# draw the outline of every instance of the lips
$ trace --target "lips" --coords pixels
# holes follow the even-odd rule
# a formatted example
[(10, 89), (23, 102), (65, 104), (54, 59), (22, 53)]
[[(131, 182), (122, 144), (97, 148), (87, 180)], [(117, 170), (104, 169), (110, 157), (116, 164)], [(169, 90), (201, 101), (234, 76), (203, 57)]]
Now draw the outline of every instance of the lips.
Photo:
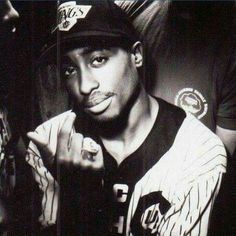
[(101, 114), (107, 110), (112, 102), (114, 93), (107, 93), (95, 92), (91, 94), (85, 102), (84, 100), (84, 108), (85, 112), (93, 115), (97, 115)]
[(93, 93), (92, 93), (84, 103), (84, 108), (91, 108), (98, 105), (115, 94), (111, 93), (102, 93), (98, 91)]

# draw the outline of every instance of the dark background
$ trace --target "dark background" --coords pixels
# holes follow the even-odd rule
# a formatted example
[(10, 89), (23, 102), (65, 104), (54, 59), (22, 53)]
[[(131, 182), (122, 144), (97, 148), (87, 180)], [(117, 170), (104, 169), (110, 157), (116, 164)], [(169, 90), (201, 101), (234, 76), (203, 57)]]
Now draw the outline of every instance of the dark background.
[(20, 18), (16, 36), (15, 52), (11, 53), (4, 58), (5, 61), (10, 61), (8, 71), (10, 78), (4, 85), (8, 84), (10, 96), (8, 96), (7, 102), (15, 109), (12, 109), (12, 114), (17, 113), (17, 119), (19, 119), (18, 126), (20, 125), (19, 129), (23, 131), (28, 131), (34, 129), (42, 120), (39, 112), (36, 86), (36, 75), (37, 61), (40, 54), (40, 51), (45, 42), (50, 31), (56, 19), (56, 13), (57, 1), (13, 1), (13, 5), (17, 10), (19, 12)]

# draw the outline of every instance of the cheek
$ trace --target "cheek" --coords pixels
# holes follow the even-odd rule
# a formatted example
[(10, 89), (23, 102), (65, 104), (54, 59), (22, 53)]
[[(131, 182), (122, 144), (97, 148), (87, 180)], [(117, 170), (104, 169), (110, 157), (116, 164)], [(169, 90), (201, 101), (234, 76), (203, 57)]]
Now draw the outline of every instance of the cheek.
[(134, 89), (139, 81), (138, 80), (136, 68), (134, 68), (131, 64), (131, 62), (127, 62), (123, 69), (123, 73), (121, 75), (121, 81), (118, 86), (123, 94), (125, 95), (123, 96), (131, 96), (134, 90)]
[(79, 91), (79, 87), (77, 82), (75, 81), (77, 80), (69, 79), (66, 82), (66, 87), (69, 94), (73, 96), (72, 97), (76, 99), (80, 99), (81, 97), (81, 95)]
[(113, 63), (108, 66), (103, 68), (100, 70), (96, 71), (96, 75), (99, 81), (100, 87), (99, 85), (99, 90), (103, 91), (107, 91), (116, 93), (120, 93), (124, 92), (128, 89), (127, 86), (129, 87), (129, 82), (133, 83), (131, 82), (133, 81), (129, 81), (130, 79), (132, 80), (132, 73), (131, 71), (129, 62), (128, 62), (124, 60), (123, 61), (119, 61), (119, 63)]

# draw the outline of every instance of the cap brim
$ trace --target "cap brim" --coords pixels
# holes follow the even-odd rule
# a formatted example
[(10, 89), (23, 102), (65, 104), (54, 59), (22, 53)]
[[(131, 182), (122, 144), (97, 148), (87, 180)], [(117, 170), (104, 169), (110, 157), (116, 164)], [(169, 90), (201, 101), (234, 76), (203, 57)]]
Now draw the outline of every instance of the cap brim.
[(84, 31), (86, 32), (81, 32), (67, 35), (67, 36), (62, 38), (61, 40), (58, 36), (58, 40), (54, 40), (55, 43), (47, 45), (45, 50), (42, 50), (39, 60), (41, 61), (42, 59), (51, 54), (55, 54), (59, 46), (60, 48), (60, 53), (65, 50), (69, 48), (80, 47), (97, 45), (95, 44), (98, 43), (107, 42), (114, 43), (127, 41), (127, 44), (134, 41), (134, 39), (132, 39), (127, 35), (123, 34), (122, 36), (121, 32), (113, 33), (104, 32), (100, 31)]

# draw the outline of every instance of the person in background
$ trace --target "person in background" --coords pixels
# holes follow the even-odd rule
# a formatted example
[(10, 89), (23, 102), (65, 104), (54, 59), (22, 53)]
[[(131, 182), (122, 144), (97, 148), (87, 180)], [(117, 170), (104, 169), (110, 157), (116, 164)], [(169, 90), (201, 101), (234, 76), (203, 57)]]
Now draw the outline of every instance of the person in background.
[(17, 100), (18, 95), (15, 89), (17, 81), (17, 59), (17, 29), (19, 17), (18, 11), (14, 8), (16, 3), (8, 0), (2, 0), (0, 3), (0, 235), (24, 235), (26, 223), (27, 208), (30, 204), (30, 202), (26, 202), (25, 196), (27, 196), (26, 192), (29, 192), (30, 186), (26, 180), (26, 179), (30, 177), (30, 169), (25, 164), (23, 157), (25, 154), (25, 148), (21, 132), (23, 124), (20, 120), (19, 105), (20, 104)]
[(19, 17), (19, 15), (12, 5), (10, 1), (1, 1), (0, 4), (0, 51), (1, 69), (0, 74), (1, 92), (0, 97), (1, 95), (1, 109), (0, 111), (1, 115), (0, 122), (1, 120), (0, 137), (1, 135), (0, 142), (0, 149), (1, 154), (0, 161), (0, 222), (2, 234), (7, 229), (4, 229), (7, 224), (8, 219), (8, 215), (6, 202), (6, 198), (9, 196), (10, 192), (14, 185), (14, 179), (10, 177), (8, 172), (6, 171), (10, 168), (7, 168), (7, 162), (12, 161), (11, 159), (7, 161), (6, 152), (6, 147), (11, 137), (11, 135), (7, 118), (7, 111), (2, 101), (7, 92), (4, 90), (4, 86), (5, 78), (2, 78), (2, 72), (4, 65), (4, 60), (6, 60), (6, 46), (11, 43), (15, 33), (16, 29), (15, 22)]
[(209, 2), (193, 1), (167, 1), (163, 0), (147, 1), (130, 1), (115, 1), (132, 19), (135, 27), (146, 43), (148, 66), (152, 79), (146, 81), (147, 88), (151, 93), (185, 109), (193, 114), (221, 138), (230, 154), (234, 153), (236, 142), (236, 87), (235, 64), (235, 17), (236, 5), (235, 1), (213, 1)]

